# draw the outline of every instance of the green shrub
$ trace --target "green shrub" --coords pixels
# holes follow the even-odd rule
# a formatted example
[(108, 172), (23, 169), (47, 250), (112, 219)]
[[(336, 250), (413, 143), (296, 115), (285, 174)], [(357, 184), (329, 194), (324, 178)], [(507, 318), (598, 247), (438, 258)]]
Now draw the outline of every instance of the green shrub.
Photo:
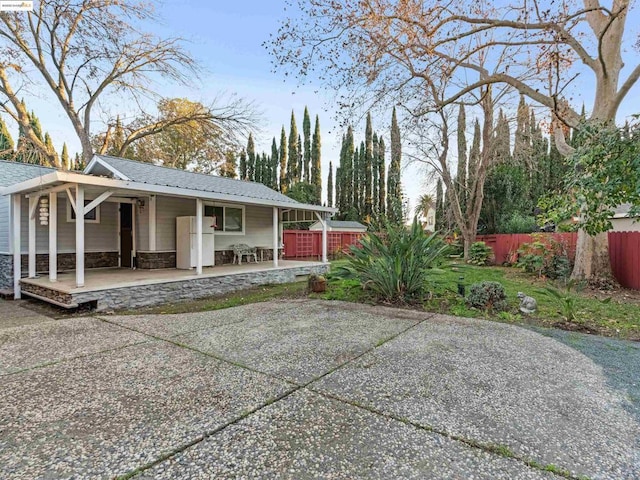
[(539, 228), (536, 222), (536, 217), (524, 215), (518, 212), (513, 212), (511, 215), (505, 218), (501, 218), (499, 230), (499, 233), (509, 233), (513, 234), (522, 233), (530, 233), (539, 231)]
[(505, 289), (499, 282), (491, 281), (482, 281), (484, 282), (475, 283), (471, 286), (466, 300), (469, 306), (475, 308), (491, 312), (496, 311), (502, 311), (507, 309), (507, 305)]
[(386, 225), (384, 233), (371, 233), (362, 238), (359, 246), (352, 246), (347, 265), (338, 268), (334, 275), (340, 278), (357, 278), (363, 287), (371, 292), (378, 301), (390, 303), (407, 303), (421, 299), (427, 290), (430, 272), (442, 264), (449, 248), (436, 234), (426, 235), (415, 218), (411, 227)]
[(468, 263), (480, 266), (485, 266), (488, 262), (493, 256), (493, 251), (491, 247), (487, 246), (485, 242), (480, 241), (472, 244), (469, 251), (469, 258)]
[(518, 251), (520, 256), (517, 265), (529, 273), (534, 273), (539, 277), (546, 277), (554, 279), (565, 279), (570, 275), (572, 267), (571, 263), (568, 257), (568, 247), (564, 241), (559, 241), (548, 235), (544, 234), (532, 234), (534, 242), (522, 244)]

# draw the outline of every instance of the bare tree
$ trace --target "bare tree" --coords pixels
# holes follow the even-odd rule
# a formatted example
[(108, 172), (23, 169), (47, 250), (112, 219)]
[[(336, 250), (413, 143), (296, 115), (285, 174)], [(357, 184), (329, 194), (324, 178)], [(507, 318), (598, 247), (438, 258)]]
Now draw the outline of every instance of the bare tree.
[[(139, 25), (156, 20), (150, 4), (142, 1), (94, 0), (40, 0), (33, 12), (0, 13), (0, 95), (6, 97), (6, 101), (0, 103), (0, 107), (21, 126), (27, 139), (49, 159), (49, 163), (56, 164), (55, 154), (32, 132), (25, 106), (20, 102), (21, 90), (38, 78), (56, 98), (68, 117), (81, 143), (84, 163), (88, 162), (93, 155), (92, 136), (92, 120), (110, 96), (126, 101), (128, 112), (136, 105), (141, 111), (137, 118), (145, 117), (142, 105), (148, 100), (159, 98), (154, 89), (154, 80), (162, 79), (185, 84), (198, 76), (198, 68), (191, 56), (184, 50), (180, 38), (160, 38), (138, 30)], [(146, 125), (139, 125), (137, 131), (127, 139), (130, 143), (141, 137), (156, 134), (169, 126), (191, 121), (217, 121), (222, 124), (239, 120), (242, 124), (251, 121), (232, 108), (222, 107), (222, 112), (211, 108), (194, 116), (192, 111), (184, 118), (173, 118), (169, 121), (151, 121)]]
[[(387, 0), (356, 2), (345, 0), (310, 0), (297, 2), (303, 16), (285, 21), (271, 44), (277, 63), (291, 67), (298, 74), (315, 76), (344, 93), (340, 101), (346, 108), (364, 103), (387, 102), (414, 102), (422, 104), (416, 113), (443, 110), (447, 105), (469, 101), (468, 97), (495, 85), (507, 85), (552, 111), (553, 131), (559, 151), (565, 155), (572, 152), (564, 137), (567, 127), (578, 127), (580, 117), (570, 104), (568, 88), (578, 76), (590, 73), (595, 89), (591, 119), (613, 121), (620, 104), (640, 77), (640, 65), (633, 65), (626, 78), (621, 78), (622, 70), (623, 34), (631, 0), (612, 0), (607, 7), (598, 0), (585, 0), (579, 5), (549, 0), (515, 0), (500, 7), (485, 0), (463, 3), (450, 0), (409, 0), (398, 2)], [(581, 231), (579, 237), (574, 277), (610, 276), (607, 236), (591, 237)], [(453, 81), (436, 83), (438, 95), (428, 85), (445, 76)]]

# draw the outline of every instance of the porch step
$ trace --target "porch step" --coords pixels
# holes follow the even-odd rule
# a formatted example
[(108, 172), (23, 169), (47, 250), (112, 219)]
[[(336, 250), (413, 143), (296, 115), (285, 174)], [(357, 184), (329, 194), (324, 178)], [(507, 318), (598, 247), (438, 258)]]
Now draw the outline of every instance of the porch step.
[(0, 289), (0, 298), (8, 300), (13, 300), (14, 296), (14, 291), (9, 289)]

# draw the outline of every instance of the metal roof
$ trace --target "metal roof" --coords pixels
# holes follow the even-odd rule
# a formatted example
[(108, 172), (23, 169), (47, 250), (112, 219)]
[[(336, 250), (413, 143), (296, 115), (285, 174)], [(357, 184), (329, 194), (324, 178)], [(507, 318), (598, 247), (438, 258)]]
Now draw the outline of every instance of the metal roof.
[(0, 187), (4, 187), (32, 179), (55, 171), (55, 169), (39, 165), (18, 162), (14, 161), (0, 160)]
[[(106, 163), (112, 167), (112, 172), (123, 180), (128, 180), (140, 183), (174, 187), (235, 196), (268, 201), (270, 202), (287, 203), (294, 207), (302, 204), (260, 183), (239, 180), (223, 177), (193, 172), (116, 157), (104, 155), (96, 155), (102, 164)], [(91, 173), (95, 168), (94, 161), (85, 169), (85, 173)]]

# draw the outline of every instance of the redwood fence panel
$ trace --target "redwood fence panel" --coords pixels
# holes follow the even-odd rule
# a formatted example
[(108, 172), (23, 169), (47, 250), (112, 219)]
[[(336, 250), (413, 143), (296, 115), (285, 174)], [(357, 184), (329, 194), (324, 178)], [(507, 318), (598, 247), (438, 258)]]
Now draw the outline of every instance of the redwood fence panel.
[[(283, 230), (284, 256), (285, 259), (298, 258), (321, 258), (322, 254), (322, 231), (294, 230)], [(327, 232), (327, 252), (329, 256), (346, 249), (351, 245), (357, 244), (359, 240), (364, 234), (359, 232)]]
[(640, 290), (640, 232), (609, 232), (609, 252), (612, 269), (615, 277), (622, 286), (631, 289)]
[[(500, 265), (508, 261), (510, 256), (516, 252), (523, 243), (530, 243), (535, 240), (532, 234), (495, 234), (493, 235), (480, 235), (476, 237), (476, 241), (482, 241), (492, 248), (494, 253), (494, 263)], [(577, 233), (573, 232), (567, 233), (545, 233), (535, 234), (536, 236), (541, 235), (545, 238), (552, 238), (556, 241), (565, 243), (570, 258), (574, 260), (577, 238)]]

